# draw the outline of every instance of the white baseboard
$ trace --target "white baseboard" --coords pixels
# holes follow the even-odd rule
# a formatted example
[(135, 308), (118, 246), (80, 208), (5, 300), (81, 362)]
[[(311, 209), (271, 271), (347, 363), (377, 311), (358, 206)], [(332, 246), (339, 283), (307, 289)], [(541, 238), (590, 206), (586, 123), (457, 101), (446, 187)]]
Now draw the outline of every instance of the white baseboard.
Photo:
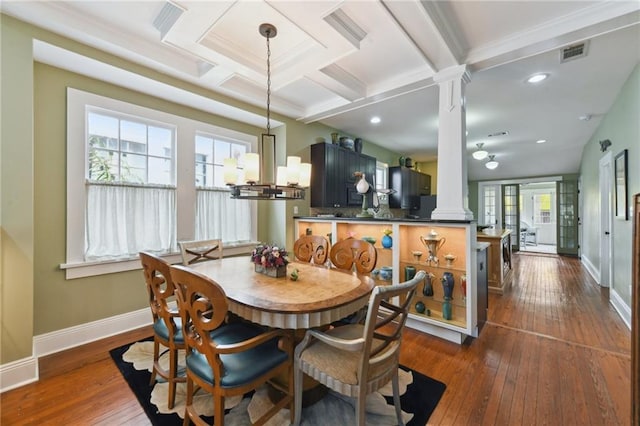
[(5, 364), (0, 365), (0, 393), (38, 380), (38, 358), (47, 355), (88, 343), (152, 324), (150, 309), (146, 308), (139, 310), (48, 333), (33, 337), (33, 356)]
[(38, 365), (37, 358), (33, 357), (23, 359), (0, 365), (0, 393), (28, 384), (38, 380)]
[(596, 268), (587, 257), (583, 254), (581, 257), (581, 261), (583, 265), (587, 271), (592, 277), (596, 282), (599, 286), (601, 281), (600, 278), (600, 272), (599, 268)]
[(629, 329), (631, 331), (631, 320), (632, 314), (631, 309), (624, 301), (616, 291), (612, 288), (610, 291), (610, 297), (609, 301), (620, 316)]
[(143, 309), (72, 327), (36, 336), (34, 336), (33, 353), (36, 358), (64, 350), (145, 326), (152, 324), (152, 319), (149, 307)]

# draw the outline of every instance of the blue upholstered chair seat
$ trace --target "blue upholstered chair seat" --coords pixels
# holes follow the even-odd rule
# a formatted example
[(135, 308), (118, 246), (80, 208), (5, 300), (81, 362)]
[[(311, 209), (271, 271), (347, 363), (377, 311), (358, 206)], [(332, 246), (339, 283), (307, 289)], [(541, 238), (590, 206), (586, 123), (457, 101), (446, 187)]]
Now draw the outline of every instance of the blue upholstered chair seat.
[[(153, 327), (155, 334), (166, 340), (169, 340), (169, 332), (163, 319), (159, 318), (153, 325)], [(184, 343), (182, 328), (182, 320), (177, 316), (174, 320), (177, 328), (176, 333), (174, 336), (174, 341), (178, 343)]]
[[(221, 387), (234, 387), (248, 383), (282, 363), (287, 361), (287, 354), (276, 347), (279, 339), (274, 339), (252, 349), (235, 354), (225, 354), (220, 356), (224, 367), (224, 374), (220, 382)], [(233, 323), (218, 328), (211, 333), (212, 339), (218, 344), (230, 344), (240, 342), (251, 338), (263, 333), (262, 329), (243, 323)], [(205, 356), (196, 350), (192, 350), (191, 354), (186, 357), (187, 368), (202, 379), (212, 384), (214, 383), (213, 372)]]

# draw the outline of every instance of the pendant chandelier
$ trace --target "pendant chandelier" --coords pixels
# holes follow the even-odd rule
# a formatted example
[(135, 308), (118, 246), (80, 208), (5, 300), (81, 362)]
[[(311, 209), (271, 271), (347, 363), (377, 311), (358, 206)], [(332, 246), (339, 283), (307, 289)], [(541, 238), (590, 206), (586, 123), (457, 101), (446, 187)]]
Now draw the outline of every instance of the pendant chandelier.
[[(261, 134), (261, 147), (262, 159), (258, 153), (246, 153), (243, 158), (244, 176), (245, 184), (237, 184), (238, 178), (238, 164), (236, 158), (228, 158), (224, 160), (224, 181), (231, 191), (231, 198), (240, 199), (271, 200), (299, 200), (305, 198), (305, 189), (310, 186), (311, 164), (307, 163), (301, 163), (301, 158), (296, 156), (287, 156), (287, 165), (276, 167), (276, 137), (271, 133), (270, 116), (271, 86), (270, 39), (277, 35), (277, 28), (271, 24), (264, 23), (259, 26), (259, 33), (266, 38), (267, 50), (267, 117), (266, 134)], [(262, 183), (260, 177), (264, 175), (265, 168), (263, 162), (267, 153), (271, 153), (273, 168), (276, 183)]]

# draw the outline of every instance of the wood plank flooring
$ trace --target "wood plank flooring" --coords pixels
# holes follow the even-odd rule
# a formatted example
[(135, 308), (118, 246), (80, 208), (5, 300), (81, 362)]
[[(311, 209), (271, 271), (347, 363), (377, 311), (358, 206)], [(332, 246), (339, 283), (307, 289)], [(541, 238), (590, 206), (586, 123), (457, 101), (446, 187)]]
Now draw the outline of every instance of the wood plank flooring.
[[(608, 290), (599, 288), (576, 259), (549, 255), (516, 254), (514, 258), (513, 284), (502, 296), (490, 294), (489, 320), (478, 339), (469, 339), (461, 346), (408, 329), (404, 336), (401, 363), (447, 384), (447, 389), (428, 424), (440, 425), (629, 425), (631, 412), (630, 385), (630, 332), (608, 302)], [(107, 353), (109, 349), (151, 335), (150, 328), (127, 333), (40, 359), (40, 381), (2, 394), (0, 398), (0, 425), (148, 425), (148, 419)]]

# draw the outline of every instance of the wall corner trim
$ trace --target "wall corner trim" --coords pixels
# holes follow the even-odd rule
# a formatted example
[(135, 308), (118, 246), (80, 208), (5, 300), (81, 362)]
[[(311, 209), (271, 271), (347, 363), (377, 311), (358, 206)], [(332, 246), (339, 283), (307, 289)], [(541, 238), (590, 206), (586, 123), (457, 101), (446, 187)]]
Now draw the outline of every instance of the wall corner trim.
[(38, 360), (34, 357), (28, 357), (5, 364), (0, 365), (0, 393), (37, 381), (39, 377), (38, 366)]

